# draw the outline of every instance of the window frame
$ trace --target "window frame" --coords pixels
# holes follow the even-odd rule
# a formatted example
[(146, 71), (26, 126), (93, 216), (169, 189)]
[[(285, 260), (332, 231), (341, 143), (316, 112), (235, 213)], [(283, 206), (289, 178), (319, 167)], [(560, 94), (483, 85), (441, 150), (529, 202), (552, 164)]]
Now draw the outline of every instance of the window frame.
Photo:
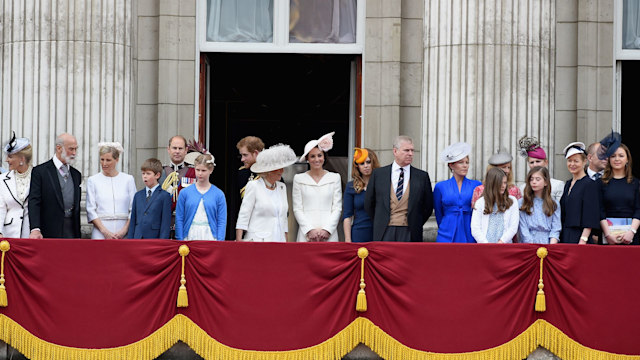
[(615, 0), (614, 5), (614, 52), (615, 60), (640, 60), (640, 49), (625, 49), (622, 47), (623, 21), (623, 0)]
[(366, 0), (357, 0), (356, 31), (356, 42), (347, 44), (341, 43), (289, 43), (289, 8), (290, 0), (273, 0), (273, 41), (269, 43), (249, 42), (215, 42), (206, 40), (207, 8), (207, 0), (197, 0), (196, 19), (196, 33), (199, 52), (270, 53), (297, 53), (320, 54), (363, 54), (364, 50), (366, 10), (365, 6)]

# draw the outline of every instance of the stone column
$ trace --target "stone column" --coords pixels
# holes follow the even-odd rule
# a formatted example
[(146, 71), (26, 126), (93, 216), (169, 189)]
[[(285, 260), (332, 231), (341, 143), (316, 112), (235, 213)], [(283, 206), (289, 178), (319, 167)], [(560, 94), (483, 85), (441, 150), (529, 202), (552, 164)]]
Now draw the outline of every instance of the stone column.
[[(31, 1), (3, 1), (0, 7), (0, 138), (2, 143), (8, 140), (12, 130), (18, 135), (30, 138), (34, 144), (34, 163), (42, 162), (53, 156), (56, 133), (69, 132), (78, 137), (79, 149), (77, 165), (85, 177), (99, 172), (99, 159), (97, 143), (101, 141), (119, 141), (129, 150), (129, 127), (130, 119), (132, 59), (131, 52), (131, 0), (89, 1), (60, 0), (56, 1), (35, 0)], [(128, 172), (129, 155), (121, 157), (121, 168)]]
[(451, 143), (465, 141), (472, 144), (470, 178), (482, 179), (488, 158), (499, 147), (507, 148), (515, 158), (514, 169), (518, 180), (523, 182), (525, 174), (525, 159), (517, 156), (517, 140), (523, 135), (537, 136), (549, 154), (555, 153), (554, 136), (555, 32), (555, 0), (506, 0), (488, 1), (428, 0), (425, 5), (423, 125), (426, 142), (423, 146), (427, 168), (433, 179), (440, 181), (450, 177), (448, 170), (438, 159), (440, 152)]

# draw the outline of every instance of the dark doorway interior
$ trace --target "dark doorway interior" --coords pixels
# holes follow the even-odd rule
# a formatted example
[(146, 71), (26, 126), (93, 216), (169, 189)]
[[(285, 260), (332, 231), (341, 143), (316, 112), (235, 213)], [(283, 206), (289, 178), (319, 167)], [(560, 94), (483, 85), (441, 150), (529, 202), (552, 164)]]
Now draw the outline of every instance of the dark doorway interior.
[(210, 134), (209, 147), (216, 158), (216, 169), (212, 175), (212, 182), (227, 194), (228, 212), (227, 239), (235, 238), (234, 228), (240, 201), (237, 186), (237, 170), (241, 165), (235, 145), (240, 139), (249, 135), (259, 136), (267, 146), (279, 143), (289, 144), (297, 155), (301, 155), (306, 142), (334, 130), (334, 146), (329, 157), (347, 157), (349, 130), (349, 103), (352, 55), (255, 54), (214, 53), (208, 54), (210, 67), (210, 117), (208, 121)]
[(638, 166), (640, 161), (640, 143), (636, 143), (635, 135), (640, 133), (640, 120), (637, 109), (638, 100), (640, 97), (640, 89), (638, 85), (640, 82), (640, 61), (622, 61), (621, 101), (621, 133), (623, 143), (628, 146), (634, 160), (633, 165), (633, 176), (640, 178), (640, 167)]

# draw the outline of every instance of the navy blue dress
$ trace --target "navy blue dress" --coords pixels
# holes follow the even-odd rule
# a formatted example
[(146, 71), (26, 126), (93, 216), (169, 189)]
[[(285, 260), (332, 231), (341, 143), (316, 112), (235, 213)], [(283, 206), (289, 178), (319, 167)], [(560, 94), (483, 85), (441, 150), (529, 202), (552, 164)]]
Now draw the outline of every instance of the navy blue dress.
[(365, 242), (372, 241), (373, 235), (373, 229), (372, 222), (369, 216), (364, 209), (365, 189), (359, 193), (356, 192), (353, 186), (353, 180), (347, 183), (343, 198), (343, 219), (345, 219), (354, 216), (351, 229), (351, 236), (352, 242)]
[[(579, 243), (583, 228), (600, 229), (600, 190), (595, 181), (591, 180), (588, 176), (584, 177), (576, 181), (570, 193), (569, 188), (571, 184), (571, 179), (565, 183), (564, 191), (560, 201), (562, 225), (562, 229), (560, 237), (560, 242), (565, 243)], [(593, 243), (590, 235), (587, 243)]]
[[(602, 201), (601, 216), (601, 220), (608, 218), (625, 218), (640, 219), (640, 183), (638, 179), (634, 177), (631, 183), (628, 183), (626, 178), (618, 179), (613, 178), (609, 180), (608, 184), (604, 184), (600, 179), (598, 183), (601, 187)], [(634, 237), (632, 244), (636, 245), (640, 244), (640, 231)]]

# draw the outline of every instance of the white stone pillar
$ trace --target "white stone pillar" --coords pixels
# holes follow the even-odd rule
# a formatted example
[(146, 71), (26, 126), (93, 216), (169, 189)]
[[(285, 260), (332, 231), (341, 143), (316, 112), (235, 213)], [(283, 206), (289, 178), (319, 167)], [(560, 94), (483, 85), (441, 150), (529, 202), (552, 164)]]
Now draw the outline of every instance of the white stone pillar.
[[(132, 0), (88, 0), (84, 1), (62, 0), (7, 0), (0, 4), (0, 140), (6, 143), (12, 130), (19, 136), (29, 137), (34, 144), (34, 164), (44, 161), (52, 156), (56, 134), (68, 131), (77, 137), (79, 145), (77, 166), (85, 177), (99, 172), (99, 157), (96, 145), (101, 141), (121, 141), (126, 151), (130, 149), (129, 123), (130, 119), (132, 59), (131, 52), (131, 7)], [(121, 168), (128, 172), (129, 154), (125, 153), (121, 160)]]
[(497, 0), (493, 1), (427, 0), (425, 8), (423, 127), (426, 139), (422, 146), (428, 170), (433, 179), (440, 181), (451, 177), (445, 165), (439, 162), (439, 154), (449, 144), (463, 140), (472, 144), (470, 178), (483, 179), (488, 159), (499, 146), (508, 149), (515, 158), (514, 167), (517, 181), (524, 181), (526, 168), (525, 160), (517, 155), (517, 140), (524, 134), (538, 137), (548, 154), (555, 154), (554, 142), (555, 22), (555, 0)]

